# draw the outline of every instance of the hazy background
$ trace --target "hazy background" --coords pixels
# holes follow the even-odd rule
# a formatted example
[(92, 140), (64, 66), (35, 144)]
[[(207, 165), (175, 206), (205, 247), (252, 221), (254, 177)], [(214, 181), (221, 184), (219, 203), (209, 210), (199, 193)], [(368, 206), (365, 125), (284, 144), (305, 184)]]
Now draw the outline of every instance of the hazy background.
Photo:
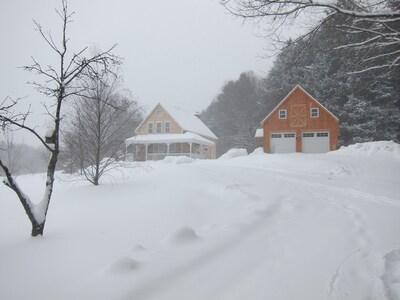
[[(177, 106), (189, 112), (197, 112), (207, 107), (226, 81), (237, 77), (241, 72), (251, 70), (261, 75), (266, 74), (271, 64), (271, 60), (261, 58), (268, 41), (259, 37), (262, 32), (255, 24), (245, 24), (231, 15), (215, 0), (176, 0), (140, 1), (136, 0), (88, 1), (68, 0), (69, 12), (75, 11), (74, 20), (68, 27), (69, 49), (76, 51), (87, 45), (107, 49), (117, 43), (116, 53), (124, 58), (123, 74), (125, 87), (131, 90), (136, 99), (149, 110), (159, 102)], [(29, 103), (35, 113), (30, 122), (39, 126), (39, 132), (46, 132), (44, 112), (40, 104), (45, 98), (25, 83), (39, 78), (32, 74), (17, 68), (31, 63), (31, 56), (44, 64), (57, 64), (56, 58), (35, 30), (32, 19), (39, 21), (46, 30), (50, 30), (55, 40), (60, 41), (60, 21), (54, 10), (61, 8), (61, 1), (47, 0), (16, 0), (0, 2), (0, 38), (2, 43), (0, 59), (0, 100), (10, 95), (14, 98), (30, 95), (24, 101), (26, 108)], [(31, 143), (30, 138), (25, 137), (25, 142)]]

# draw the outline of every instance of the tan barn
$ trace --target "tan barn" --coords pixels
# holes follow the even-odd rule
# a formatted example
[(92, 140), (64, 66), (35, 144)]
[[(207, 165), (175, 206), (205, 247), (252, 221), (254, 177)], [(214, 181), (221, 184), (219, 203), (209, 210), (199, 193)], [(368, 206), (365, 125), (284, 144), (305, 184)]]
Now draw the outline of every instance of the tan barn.
[(264, 153), (289, 153), (293, 152), (314, 153), (321, 153), (336, 150), (338, 141), (339, 129), (339, 120), (326, 108), (302, 88), (298, 85), (261, 121), (262, 131), (258, 130), (257, 134), (259, 139), (262, 135)]
[(158, 103), (154, 108), (135, 130), (137, 135), (125, 140), (127, 160), (143, 161), (146, 160), (159, 160), (169, 156), (186, 156), (194, 158), (209, 159), (216, 159), (216, 142), (218, 139), (215, 135), (197, 116), (189, 114), (179, 109), (172, 107), (167, 107)]

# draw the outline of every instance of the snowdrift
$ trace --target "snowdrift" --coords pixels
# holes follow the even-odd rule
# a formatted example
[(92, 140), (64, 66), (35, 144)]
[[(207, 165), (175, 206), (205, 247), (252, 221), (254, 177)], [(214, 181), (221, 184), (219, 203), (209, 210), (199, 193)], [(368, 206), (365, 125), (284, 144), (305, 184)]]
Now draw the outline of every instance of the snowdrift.
[(396, 143), (392, 141), (380, 141), (376, 142), (357, 143), (346, 147), (343, 146), (338, 150), (331, 153), (340, 154), (360, 156), (367, 156), (382, 155), (380, 154), (386, 155), (390, 155), (400, 160), (400, 144)]
[(225, 154), (222, 155), (217, 159), (222, 161), (224, 160), (228, 160), (237, 157), (243, 156), (247, 156), (248, 154), (247, 150), (245, 149), (231, 148), (233, 149), (228, 150)]

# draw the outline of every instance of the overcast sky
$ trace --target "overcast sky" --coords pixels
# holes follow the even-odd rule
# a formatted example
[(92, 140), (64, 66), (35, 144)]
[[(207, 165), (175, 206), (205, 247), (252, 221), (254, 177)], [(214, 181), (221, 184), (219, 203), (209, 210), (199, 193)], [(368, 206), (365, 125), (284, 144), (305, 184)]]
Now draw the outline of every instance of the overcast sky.
[[(159, 102), (179, 107), (191, 113), (205, 109), (218, 93), (225, 82), (237, 78), (241, 72), (252, 70), (261, 75), (266, 75), (272, 61), (261, 58), (268, 41), (258, 36), (262, 32), (252, 24), (242, 24), (242, 20), (236, 19), (227, 13), (217, 0), (155, 0), (151, 1), (127, 0), (104, 0), (90, 1), (68, 0), (69, 10), (77, 12), (73, 18), (74, 22), (69, 25), (70, 49), (76, 51), (87, 45), (96, 45), (102, 49), (106, 49), (117, 43), (116, 54), (124, 58), (123, 74), (125, 87), (131, 90), (136, 99), (149, 110)], [(0, 2), (0, 39), (2, 45), (0, 59), (0, 100), (9, 95), (14, 98), (29, 95), (24, 101), (33, 105), (39, 126), (45, 126), (39, 104), (43, 98), (25, 83), (37, 79), (34, 75), (23, 71), (17, 67), (30, 64), (31, 55), (44, 64), (55, 63), (54, 56), (34, 29), (33, 19), (39, 21), (44, 28), (51, 30), (53, 36), (57, 42), (60, 36), (60, 23), (54, 8), (61, 8), (61, 1), (49, 0), (15, 0)]]

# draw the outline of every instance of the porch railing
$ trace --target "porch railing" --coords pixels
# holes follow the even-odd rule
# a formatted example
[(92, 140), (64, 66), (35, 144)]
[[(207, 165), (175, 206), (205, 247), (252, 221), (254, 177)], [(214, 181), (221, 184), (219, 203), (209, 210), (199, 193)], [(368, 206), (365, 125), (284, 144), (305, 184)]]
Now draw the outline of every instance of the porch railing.
[(207, 157), (203, 154), (197, 154), (191, 153), (193, 154), (187, 153), (147, 153), (147, 159), (150, 160), (161, 160), (168, 156), (182, 156), (191, 157), (197, 159), (203, 159)]

